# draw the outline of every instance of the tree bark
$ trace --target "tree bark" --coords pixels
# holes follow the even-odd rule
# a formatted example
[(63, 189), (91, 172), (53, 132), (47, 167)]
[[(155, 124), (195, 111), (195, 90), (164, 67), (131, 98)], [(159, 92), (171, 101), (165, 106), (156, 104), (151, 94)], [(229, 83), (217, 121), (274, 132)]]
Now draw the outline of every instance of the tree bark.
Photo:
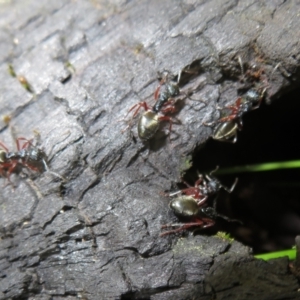
[[(267, 262), (254, 259), (248, 247), (218, 237), (198, 235), (180, 239), (173, 235), (160, 237), (161, 225), (178, 221), (168, 207), (169, 200), (160, 193), (174, 189), (182, 174), (189, 166), (189, 156), (211, 136), (211, 128), (204, 126), (202, 122), (216, 120), (219, 115), (216, 104), (223, 106), (237, 99), (237, 91), (244, 87), (238, 57), (250, 67), (255, 63), (263, 70), (267, 85), (266, 100), (271, 103), (278, 96), (296, 88), (300, 80), (299, 7), (296, 1), (136, 1), (43, 1), (3, 2), (0, 7), (1, 71), (1, 140), (11, 149), (15, 149), (14, 138), (20, 136), (30, 139), (38, 132), (51, 170), (67, 178), (66, 184), (48, 172), (38, 174), (25, 170), (12, 176), (15, 189), (10, 185), (2, 188), (0, 218), (1, 237), (0, 246), (0, 299), (213, 299), (297, 299), (299, 284), (295, 276), (289, 272), (288, 260), (284, 258)], [(157, 72), (165, 70), (176, 76), (183, 70), (180, 87), (183, 92), (193, 91), (192, 100), (180, 95), (169, 141), (167, 122), (163, 122), (154, 138), (145, 143), (137, 137), (137, 118), (132, 119), (130, 128), (124, 131), (132, 115), (123, 120), (130, 108), (139, 101), (154, 104), (154, 92), (158, 85)], [(17, 76), (10, 76), (7, 70), (9, 65), (14, 72)]]

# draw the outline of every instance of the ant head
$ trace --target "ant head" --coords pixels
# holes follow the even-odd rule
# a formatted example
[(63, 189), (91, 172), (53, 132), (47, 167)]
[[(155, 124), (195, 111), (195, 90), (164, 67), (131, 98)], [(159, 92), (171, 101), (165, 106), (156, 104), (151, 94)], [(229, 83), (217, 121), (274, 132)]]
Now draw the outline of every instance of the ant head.
[(201, 208), (201, 213), (208, 217), (212, 219), (214, 219), (219, 216), (215, 209), (212, 207), (203, 207), (205, 208)]
[(212, 191), (218, 191), (222, 186), (222, 185), (218, 179), (214, 177), (207, 175), (206, 176), (207, 182), (206, 184), (208, 188)]
[(258, 102), (261, 98), (262, 96), (259, 92), (254, 89), (250, 89), (250, 91), (249, 89), (245, 95), (246, 100), (253, 103)]
[(157, 79), (159, 80), (163, 80), (164, 82), (168, 80), (170, 75), (169, 76), (170, 72), (166, 70), (162, 70), (164, 71), (157, 71)]
[(31, 150), (30, 148), (30, 153), (29, 158), (30, 162), (34, 164), (37, 163), (37, 164), (42, 163), (43, 165), (43, 161), (46, 159), (46, 155), (45, 153), (42, 149), (38, 148), (32, 148)]

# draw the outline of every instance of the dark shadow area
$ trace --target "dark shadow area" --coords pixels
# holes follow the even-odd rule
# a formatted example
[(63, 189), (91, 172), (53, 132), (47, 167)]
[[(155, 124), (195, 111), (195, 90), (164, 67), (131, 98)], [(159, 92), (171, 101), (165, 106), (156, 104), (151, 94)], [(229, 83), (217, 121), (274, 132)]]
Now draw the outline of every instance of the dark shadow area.
[[(221, 213), (235, 219), (239, 219), (243, 222), (244, 226), (234, 223), (228, 223), (219, 219), (212, 232), (219, 230), (230, 232), (232, 236), (243, 243), (253, 247), (255, 253), (274, 251), (289, 248), (295, 244), (295, 236), (300, 233), (300, 169), (283, 169), (282, 170), (250, 173), (238, 173), (228, 176), (217, 176), (225, 185), (230, 186), (237, 176), (239, 181), (233, 193), (229, 194), (222, 190), (219, 196), (217, 210)], [(299, 89), (268, 105), (264, 104), (258, 109), (246, 114), (243, 118), (243, 129), (238, 135), (238, 140), (236, 144), (224, 143), (211, 140), (199, 151), (194, 156), (194, 171), (205, 172), (212, 170), (218, 165), (222, 168), (272, 162), (281, 162), (299, 159), (300, 145), (298, 141), (300, 124), (299, 112), (300, 110)], [(192, 175), (188, 180), (192, 183), (196, 175)]]

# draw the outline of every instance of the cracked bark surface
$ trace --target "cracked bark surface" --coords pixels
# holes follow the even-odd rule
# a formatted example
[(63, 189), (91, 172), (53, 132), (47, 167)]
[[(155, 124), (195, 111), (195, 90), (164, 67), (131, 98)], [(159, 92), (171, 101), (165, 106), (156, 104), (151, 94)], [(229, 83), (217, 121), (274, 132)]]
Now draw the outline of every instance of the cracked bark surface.
[[(296, 1), (151, 1), (12, 1), (0, 4), (0, 21), (1, 139), (12, 150), (15, 146), (11, 128), (17, 136), (32, 137), (35, 130), (41, 134), (41, 146), (48, 156), (50, 169), (62, 175), (69, 180), (64, 184), (49, 174), (30, 174), (30, 178), (16, 174), (11, 177), (17, 188), (9, 186), (2, 188), (0, 202), (0, 299), (212, 299), (298, 299), (299, 282), (288, 270), (288, 260), (284, 258), (268, 262), (256, 260), (252, 257), (250, 249), (237, 242), (231, 243), (220, 238), (198, 235), (179, 239), (175, 236), (159, 237), (161, 225), (173, 222), (175, 218), (168, 208), (169, 199), (160, 195), (161, 191), (171, 190), (180, 179), (180, 174), (188, 156), (210, 137), (211, 129), (202, 125), (202, 121), (217, 119), (219, 114), (215, 107), (216, 103), (223, 105), (233, 102), (241, 85), (239, 78), (241, 73), (237, 58), (241, 56), (244, 61), (258, 61), (270, 79), (266, 97), (269, 102), (289, 90), (295, 89), (299, 83), (299, 48), (300, 7)], [(134, 104), (145, 99), (149, 103), (154, 103), (153, 94), (158, 84), (157, 71), (168, 70), (174, 75), (188, 66), (198, 74), (181, 84), (182, 91), (197, 90), (192, 97), (208, 102), (179, 100), (175, 117), (181, 122), (173, 124), (170, 143), (167, 136), (167, 125), (163, 124), (155, 137), (148, 143), (142, 143), (137, 137), (135, 119), (131, 129), (121, 134), (127, 123), (120, 121)], [(28, 91), (7, 71), (9, 63), (13, 66), (15, 73), (26, 78), (33, 92)], [(11, 127), (7, 125), (5, 116), (11, 116)]]

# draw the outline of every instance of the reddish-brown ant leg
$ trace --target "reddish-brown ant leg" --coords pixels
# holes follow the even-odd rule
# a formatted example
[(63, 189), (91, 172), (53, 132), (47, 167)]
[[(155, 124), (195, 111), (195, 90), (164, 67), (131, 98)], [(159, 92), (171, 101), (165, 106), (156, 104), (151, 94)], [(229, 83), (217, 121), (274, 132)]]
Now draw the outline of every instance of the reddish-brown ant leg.
[(138, 106), (138, 107), (134, 113), (132, 118), (134, 118), (137, 114), (141, 107), (144, 107), (145, 111), (149, 110), (149, 108), (146, 102), (142, 101), (144, 102), (140, 102), (131, 107), (127, 114), (126, 113), (125, 119), (128, 115), (128, 114)]
[[(180, 226), (179, 228), (165, 232), (160, 234), (160, 236), (164, 236), (173, 233), (177, 233), (184, 230), (188, 229), (192, 227), (201, 226), (202, 226), (202, 227), (202, 229), (210, 227), (214, 225), (215, 223), (215, 221), (207, 218), (203, 219), (195, 218), (194, 220), (188, 223), (182, 224), (177, 224), (165, 225), (161, 226), (162, 229), (170, 227)], [(201, 225), (204, 224), (206, 225), (202, 225), (204, 226)]]
[(130, 121), (128, 126), (121, 131), (123, 134), (131, 125), (131, 123), (133, 119), (137, 114), (141, 107), (144, 107), (145, 111), (149, 110), (149, 108), (146, 102), (140, 102), (136, 104), (131, 107), (126, 115), (122, 120), (123, 120), (127, 117), (130, 112), (136, 108), (136, 109)]
[(173, 106), (175, 108), (174, 106), (176, 102), (177, 101), (173, 98), (169, 98), (163, 105), (163, 107)]
[(0, 166), (0, 175), (3, 177), (7, 177), (7, 175), (5, 173), (5, 169), (9, 168), (11, 165), (10, 163), (1, 163)]
[(164, 229), (170, 227), (180, 226), (179, 228), (165, 232), (160, 234), (160, 236), (164, 236), (173, 233), (177, 233), (179, 232), (187, 229), (194, 226), (201, 226), (204, 222), (200, 219), (195, 218), (192, 222), (183, 224), (171, 224), (163, 225), (162, 224), (161, 229)]
[(202, 175), (198, 175), (199, 177), (197, 181), (195, 182), (194, 187), (198, 187), (203, 181), (203, 176)]
[(23, 166), (27, 167), (27, 168), (32, 170), (36, 172), (40, 172), (40, 170), (38, 168), (28, 164), (29, 163), (23, 163)]
[[(19, 151), (23, 149), (26, 149), (29, 145), (32, 146), (33, 146), (32, 141), (32, 139), (30, 140), (27, 139), (22, 137), (20, 137), (16, 139), (17, 149)], [(25, 142), (22, 146), (21, 148), (21, 145), (20, 141), (25, 141)]]
[(154, 99), (157, 100), (158, 98), (158, 96), (160, 91), (161, 85), (159, 85), (156, 89), (154, 95)]
[(237, 117), (237, 114), (231, 114), (231, 115), (224, 117), (221, 118), (217, 121), (218, 123), (225, 122), (233, 120)]
[(7, 147), (1, 142), (0, 143), (0, 147), (1, 147), (7, 152), (9, 152)]
[(173, 106), (169, 106), (171, 107), (167, 107), (160, 111), (164, 114), (168, 113), (172, 113), (176, 112), (176, 108)]
[(172, 129), (172, 118), (168, 116), (161, 116), (157, 119), (159, 119), (159, 121), (168, 121), (170, 125), (169, 126), (169, 136)]
[(12, 183), (10, 179), (10, 176), (14, 170), (17, 166), (18, 165), (18, 161), (14, 161), (10, 163), (8, 164), (7, 164), (9, 168), (6, 174), (6, 176), (9, 182)]
[(176, 112), (176, 109), (174, 105), (175, 101), (175, 100), (171, 98), (162, 106), (165, 108), (161, 109), (161, 111), (163, 114), (172, 113)]
[(236, 114), (239, 110), (242, 100), (242, 99), (240, 96), (236, 101), (234, 105), (224, 106), (226, 107), (222, 108), (222, 109), (226, 108), (224, 109), (230, 109), (232, 112), (232, 114)]
[(189, 188), (183, 189), (181, 191), (182, 193), (189, 196), (193, 196), (193, 198), (198, 199), (200, 198), (199, 188), (195, 187), (187, 187)]
[[(202, 182), (203, 180), (203, 176), (199, 176), (199, 179), (195, 182), (194, 186), (189, 185), (186, 181), (182, 180), (182, 181), (188, 188), (182, 190), (180, 191), (186, 195), (192, 196), (196, 199), (200, 199), (200, 191), (199, 186)], [(201, 198), (201, 202), (202, 204), (202, 200)]]

